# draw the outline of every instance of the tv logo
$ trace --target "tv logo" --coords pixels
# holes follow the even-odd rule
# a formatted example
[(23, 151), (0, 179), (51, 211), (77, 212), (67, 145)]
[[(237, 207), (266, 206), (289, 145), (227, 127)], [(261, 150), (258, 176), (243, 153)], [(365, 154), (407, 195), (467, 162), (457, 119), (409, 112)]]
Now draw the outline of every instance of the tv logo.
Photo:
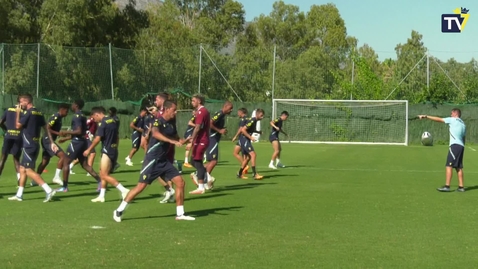
[(468, 20), (469, 16), (468, 12), (469, 10), (465, 8), (457, 8), (452, 12), (455, 14), (442, 14), (441, 18), (442, 28), (442, 33), (461, 33), (464, 29)]

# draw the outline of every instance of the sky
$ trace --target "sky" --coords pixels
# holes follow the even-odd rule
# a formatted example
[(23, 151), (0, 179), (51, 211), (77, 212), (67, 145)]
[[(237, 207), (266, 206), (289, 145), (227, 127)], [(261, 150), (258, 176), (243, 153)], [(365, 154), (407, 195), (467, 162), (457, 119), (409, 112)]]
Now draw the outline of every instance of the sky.
[[(424, 46), (428, 48), (429, 54), (443, 61), (453, 58), (459, 62), (469, 62), (473, 57), (478, 60), (478, 1), (466, 0), (454, 1), (444, 0), (332, 0), (285, 0), (284, 3), (299, 6), (300, 10), (307, 13), (312, 5), (318, 5), (332, 3), (336, 5), (347, 28), (347, 34), (358, 39), (360, 47), (365, 43), (374, 49), (382, 61), (387, 58), (396, 59), (395, 46), (400, 43), (405, 43), (410, 36), (412, 30), (418, 31), (423, 37)], [(453, 10), (459, 7), (469, 9), (469, 20), (461, 33), (441, 33), (441, 14), (453, 14)], [(275, 0), (236, 0), (243, 5), (246, 12), (246, 20), (251, 21), (262, 14), (269, 15)]]

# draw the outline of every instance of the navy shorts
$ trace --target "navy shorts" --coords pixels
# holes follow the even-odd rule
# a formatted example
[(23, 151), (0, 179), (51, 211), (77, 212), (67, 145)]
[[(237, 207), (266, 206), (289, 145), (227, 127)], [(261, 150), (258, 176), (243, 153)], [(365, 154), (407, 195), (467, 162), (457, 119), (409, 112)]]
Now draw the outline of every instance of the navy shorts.
[(184, 139), (187, 139), (191, 137), (193, 133), (193, 130), (195, 129), (190, 129), (192, 130), (187, 130), (184, 135)]
[(82, 139), (74, 138), (71, 142), (67, 149), (67, 155), (71, 161), (72, 160), (78, 159), (81, 164), (85, 159), (84, 155), (83, 157), (84, 150), (85, 152), (88, 148), (88, 141), (90, 141), (86, 139)]
[(3, 142), (2, 153), (4, 155), (10, 154), (14, 156), (14, 158), (19, 159), (21, 156), (22, 152), (22, 148), (23, 140), (20, 138), (13, 139), (11, 138), (5, 138)]
[(243, 136), (241, 136), (239, 140), (239, 143), (243, 154), (248, 154), (252, 152), (254, 152), (254, 148), (251, 141), (247, 138)]
[(176, 177), (180, 175), (179, 171), (167, 160), (151, 160), (145, 159), (143, 163), (142, 169), (140, 173), (139, 183), (145, 183), (150, 184), (156, 180), (160, 177), (165, 181), (169, 181)]
[(63, 152), (62, 148), (57, 144), (55, 143), (57, 145), (58, 149), (58, 150), (56, 153), (51, 150), (51, 142), (48, 140), (50, 139), (43, 139), (41, 140), (42, 154), (42, 158), (45, 159), (50, 159), (51, 157), (56, 156), (61, 152)]
[(279, 139), (278, 135), (272, 134), (271, 134), (269, 138), (269, 140), (272, 144), (273, 141), (279, 141)]
[(112, 173), (114, 169), (117, 164), (118, 156), (118, 152), (116, 151), (117, 152), (112, 152), (106, 153), (102, 152), (102, 155), (105, 155), (110, 159), (111, 163), (111, 170), (108, 172)]
[(31, 144), (26, 147), (22, 148), (23, 156), (20, 162), (20, 165), (26, 168), (35, 169), (36, 165), (36, 161), (38, 157), (40, 150), (40, 144), (36, 143), (35, 144)]
[(209, 141), (209, 145), (206, 151), (206, 159), (207, 161), (218, 160), (219, 154), (219, 143), (218, 139), (214, 138), (210, 138)]
[[(87, 141), (87, 148), (89, 148), (91, 146), (92, 142), (90, 139), (86, 139)], [(90, 152), (91, 153), (96, 153), (96, 151), (94, 147)]]
[(460, 145), (456, 144), (454, 144), (449, 147), (449, 151), (448, 153), (446, 166), (454, 168), (463, 168), (463, 163), (464, 147)]
[(141, 140), (142, 138), (141, 133), (137, 132), (139, 131), (134, 131), (132, 135), (132, 148), (139, 149), (141, 144)]

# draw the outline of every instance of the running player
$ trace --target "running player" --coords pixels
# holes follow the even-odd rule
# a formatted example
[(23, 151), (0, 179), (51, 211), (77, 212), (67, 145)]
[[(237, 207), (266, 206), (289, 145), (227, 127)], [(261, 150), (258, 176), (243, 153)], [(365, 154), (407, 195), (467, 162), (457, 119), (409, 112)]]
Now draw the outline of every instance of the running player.
[[(248, 118), (247, 117), (248, 112), (246, 108), (240, 108), (237, 113), (237, 114), (239, 118), (239, 126), (237, 131), (235, 135), (232, 140), (233, 142), (236, 141), (241, 134), (241, 130), (243, 126), (247, 123)], [(242, 152), (241, 147), (239, 141), (235, 145), (234, 149), (233, 154), (235, 158), (239, 161), (240, 166), (242, 166), (242, 164), (246, 157), (243, 153), (241, 157)], [(249, 167), (250, 166), (246, 166), (243, 171), (243, 174), (247, 174)]]
[(190, 140), (192, 134), (195, 126), (195, 123), (194, 125), (196, 111), (194, 109), (192, 112), (192, 116), (188, 123), (184, 136), (184, 140), (185, 138), (187, 142), (185, 149), (185, 159), (184, 166), (190, 168), (194, 167), (190, 164), (189, 163), (189, 157), (192, 144)]
[[(86, 127), (87, 129), (85, 137), (89, 148), (96, 132), (97, 128), (97, 124), (94, 120), (90, 114), (90, 116), (86, 122)], [(89, 166), (93, 167), (96, 155), (96, 151), (94, 148), (90, 153), (87, 160)], [(73, 167), (79, 163), (79, 159), (75, 159), (70, 165), (70, 174), (75, 174), (72, 169)], [(88, 172), (85, 176), (91, 176)], [(99, 185), (98, 187), (98, 192), (99, 190)]]
[[(16, 195), (8, 198), (11, 201), (23, 201), (23, 193), (27, 177), (29, 177), (44, 189), (46, 193), (46, 197), (44, 202), (49, 202), (55, 194), (55, 190), (52, 190), (39, 174), (35, 172), (36, 160), (40, 151), (40, 142), (41, 129), (44, 129), (45, 136), (48, 136), (49, 140), (53, 141), (52, 137), (48, 129), (43, 115), (33, 104), (33, 97), (29, 94), (20, 95), (19, 102), (16, 111), (17, 115), (16, 120), (16, 126), (18, 129), (22, 129), (23, 147), (22, 149), (23, 155), (20, 165), (20, 175), (19, 186)], [(51, 145), (51, 149), (54, 153), (59, 149), (53, 142)], [(24, 110), (24, 116), (20, 118), (20, 114), (22, 109)]]
[(222, 135), (226, 134), (227, 130), (225, 127), (226, 120), (226, 115), (228, 115), (232, 112), (233, 108), (233, 104), (227, 100), (223, 105), (222, 109), (216, 112), (212, 118), (210, 124), (211, 132), (209, 138), (209, 145), (206, 152), (206, 161), (207, 159), (206, 170), (207, 182), (206, 189), (212, 188), (214, 183), (215, 179), (210, 175), (217, 164), (219, 155), (219, 143)]
[(131, 190), (119, 206), (113, 213), (113, 219), (117, 222), (121, 222), (124, 211), (129, 203), (147, 187), (147, 186), (160, 177), (167, 181), (172, 181), (176, 186), (176, 220), (195, 220), (195, 217), (186, 216), (184, 210), (184, 193), (185, 183), (179, 172), (170, 162), (167, 155), (171, 144), (178, 146), (183, 144), (176, 140), (172, 140), (171, 137), (177, 137), (177, 131), (171, 123), (170, 125), (170, 120), (174, 118), (176, 113), (176, 104), (170, 101), (165, 101), (163, 105), (164, 111), (161, 118), (155, 119), (151, 132), (151, 137), (149, 143), (149, 147), (137, 186)]
[[(13, 106), (5, 111), (0, 121), (0, 126), (3, 130), (5, 134), (3, 142), (2, 153), (0, 160), (0, 176), (2, 173), (9, 154), (13, 155), (13, 160), (16, 172), (17, 172), (17, 182), (20, 177), (19, 168), (19, 164), (22, 151), (22, 142), (21, 129), (16, 127), (16, 106)], [(20, 116), (22, 117), (24, 111), (21, 111)], [(19, 102), (19, 99), (16, 100)]]
[[(60, 143), (68, 140), (72, 140), (67, 150), (67, 155), (70, 160), (78, 159), (79, 163), (85, 171), (95, 178), (99, 186), (101, 183), (100, 177), (89, 163), (89, 159), (84, 157), (83, 152), (89, 148), (89, 139), (87, 139), (87, 120), (82, 111), (83, 106), (84, 108), (84, 101), (80, 99), (75, 101), (72, 105), (71, 108), (74, 113), (71, 124), (71, 131), (60, 131), (60, 136), (65, 137), (59, 141)], [(63, 187), (68, 189), (68, 180), (63, 180)], [(91, 136), (91, 132), (89, 135)], [(90, 154), (91, 157), (91, 151)]]
[(205, 188), (206, 170), (203, 164), (203, 157), (209, 145), (210, 117), (209, 111), (204, 107), (205, 98), (201, 95), (197, 94), (192, 97), (191, 104), (196, 111), (195, 126), (191, 139), (193, 144), (192, 151), (192, 157), (193, 165), (196, 169), (196, 173), (192, 173), (191, 177), (193, 181), (198, 183), (198, 188), (195, 190), (188, 193), (192, 194), (202, 194), (205, 192)]
[[(63, 176), (68, 182), (69, 172), (69, 165), (70, 161), (63, 150), (57, 145), (58, 150), (54, 153), (51, 149), (52, 143), (56, 145), (56, 140), (62, 127), (62, 119), (67, 116), (69, 109), (69, 104), (61, 104), (57, 113), (53, 114), (49, 119), (47, 123), (47, 128), (51, 134), (53, 140), (49, 140), (49, 136), (43, 136), (41, 140), (41, 145), (43, 150), (42, 155), (42, 163), (38, 166), (37, 173), (41, 175), (53, 156), (57, 156), (59, 158), (54, 178), (53, 179), (53, 183), (63, 186), (63, 182), (59, 175), (63, 170)], [(65, 192), (67, 189), (61, 188), (56, 191), (61, 191)]]
[(90, 146), (84, 151), (83, 156), (87, 157), (90, 151), (94, 149), (101, 141), (102, 145), (100, 167), (101, 188), (99, 196), (91, 200), (93, 202), (99, 202), (103, 203), (105, 200), (106, 187), (108, 183), (114, 186), (120, 191), (123, 198), (124, 199), (129, 191), (120, 183), (114, 178), (110, 174), (113, 170), (118, 157), (118, 142), (119, 138), (118, 133), (118, 126), (113, 117), (105, 116), (105, 109), (102, 107), (94, 107), (91, 112), (91, 115), (98, 124), (98, 129), (95, 137)]
[(243, 154), (246, 155), (246, 159), (243, 162), (239, 171), (237, 175), (238, 178), (244, 178), (243, 173), (244, 168), (245, 168), (250, 160), (252, 169), (254, 179), (260, 180), (264, 177), (259, 175), (256, 171), (256, 154), (253, 147), (252, 142), (256, 138), (252, 137), (252, 132), (256, 132), (256, 127), (257, 121), (262, 119), (264, 116), (264, 110), (260, 108), (256, 110), (256, 117), (253, 117), (247, 120), (245, 126), (241, 128), (241, 135), (239, 139), (239, 143), (240, 143)]
[[(114, 119), (117, 125), (118, 134), (118, 138), (119, 138), (120, 122), (120, 120), (118, 116), (117, 115), (117, 111), (116, 107), (110, 107), (108, 111), (109, 116)], [(113, 168), (112, 172), (115, 172), (120, 166), (121, 165), (117, 162), (115, 162), (115, 164)], [(119, 139), (117, 145), (119, 146)]]
[[(288, 111), (283, 111), (279, 117), (274, 120), (271, 121), (270, 124), (272, 128), (269, 140), (270, 141), (274, 151), (272, 155), (271, 161), (269, 165), (269, 168), (273, 169), (277, 169), (277, 167), (282, 168), (286, 167), (280, 162), (280, 156), (282, 148), (281, 149), (281, 144), (279, 138), (279, 133), (282, 133), (287, 136), (289, 135), (285, 133), (282, 128), (283, 122), (287, 120), (289, 115)], [(274, 166), (274, 162), (275, 160), (275, 164)]]
[(140, 114), (130, 123), (130, 128), (134, 130), (132, 134), (132, 148), (129, 154), (125, 159), (127, 167), (128, 166), (133, 166), (133, 164), (131, 160), (138, 150), (140, 148), (144, 124), (144, 118), (147, 114), (147, 109), (145, 108), (141, 108)]

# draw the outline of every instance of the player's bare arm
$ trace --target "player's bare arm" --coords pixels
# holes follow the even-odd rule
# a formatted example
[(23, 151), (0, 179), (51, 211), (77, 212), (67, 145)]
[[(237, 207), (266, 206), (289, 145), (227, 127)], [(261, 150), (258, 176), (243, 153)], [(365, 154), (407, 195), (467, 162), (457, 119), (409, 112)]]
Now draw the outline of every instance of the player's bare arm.
[(151, 135), (156, 139), (160, 141), (166, 142), (172, 144), (173, 144), (179, 147), (182, 145), (179, 141), (171, 139), (162, 134), (157, 127), (153, 127), (151, 131)]
[(433, 121), (440, 122), (444, 123), (445, 122), (443, 118), (439, 117), (424, 115), (418, 115), (419, 119), (429, 119)]
[(52, 134), (59, 136), (60, 136), (60, 132), (54, 131), (56, 130), (51, 129), (52, 125), (56, 124), (55, 123), (54, 119), (53, 121), (47, 124), (46, 127), (47, 128), (49, 133)]
[(195, 127), (196, 126), (194, 122), (195, 121), (190, 120), (188, 123), (188, 126)]
[(50, 129), (48, 124), (47, 124), (42, 127), (42, 130), (43, 128), (45, 134), (48, 136), (49, 141), (52, 141), (51, 145), (51, 149), (53, 152), (57, 152), (58, 150), (58, 148), (56, 144), (54, 143), (53, 142), (52, 136), (51, 129)]
[(143, 129), (139, 127), (137, 127), (134, 125), (134, 121), (133, 120), (130, 124), (130, 128), (131, 128), (141, 133), (143, 133)]
[(195, 124), (195, 126), (193, 132), (191, 136), (191, 142), (194, 142), (197, 136), (200, 129), (201, 129), (201, 125), (199, 124)]
[(16, 106), (16, 124), (15, 124), (17, 129), (21, 129), (22, 127), (22, 123), (21, 125), (20, 120), (21, 106), (22, 105), (18, 104)]
[(281, 131), (278, 129), (280, 128), (275, 125), (274, 120), (273, 119), (270, 123), (271, 126), (278, 131)]
[(67, 141), (71, 140), (71, 136), (67, 136), (69, 137), (64, 137), (59, 139), (58, 141), (59, 143), (63, 143)]
[(5, 124), (5, 120), (1, 120), (3, 121), (0, 121), (0, 128), (5, 132), (7, 132), (7, 128)]
[(246, 137), (251, 140), (255, 140), (247, 131), (247, 126), (245, 126), (241, 128), (241, 133)]
[(234, 143), (235, 139), (236, 141), (238, 137), (241, 133), (242, 127), (238, 128), (238, 129), (235, 135), (232, 140)]
[(99, 136), (95, 136), (95, 137), (90, 146), (87, 150), (85, 150), (83, 154), (85, 157), (89, 155), (92, 149), (96, 147), (101, 141), (101, 137)]
[(228, 131), (225, 129), (220, 129), (215, 126), (214, 127), (214, 122), (212, 119), (210, 122), (210, 128), (215, 131), (223, 135)]
[(82, 132), (80, 131), (82, 131), (80, 126), (78, 127), (74, 130), (70, 131), (64, 130), (59, 132), (61, 137), (70, 136), (77, 136), (82, 134)]

